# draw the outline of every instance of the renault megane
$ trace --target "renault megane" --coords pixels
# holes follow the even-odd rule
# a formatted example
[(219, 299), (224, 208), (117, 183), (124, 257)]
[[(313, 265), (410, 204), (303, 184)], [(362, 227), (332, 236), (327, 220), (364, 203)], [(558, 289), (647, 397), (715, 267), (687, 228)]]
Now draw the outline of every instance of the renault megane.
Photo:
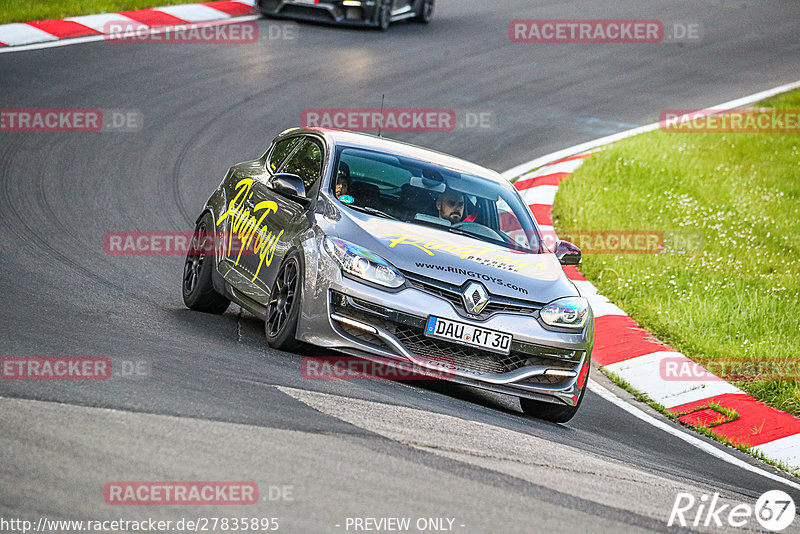
[(563, 240), (547, 248), (534, 219), (515, 188), (496, 172), (448, 155), (388, 139), (358, 133), (293, 128), (280, 134), (260, 158), (233, 165), (196, 218), (195, 242), (210, 238), (221, 244), (210, 251), (196, 245), (186, 257), (183, 279), (183, 298), (189, 309), (220, 314), (234, 301), (265, 321), (266, 340), (273, 348), (292, 351), (304, 342), (390, 365), (410, 364), (439, 371), (446, 364), (450, 380), (518, 397), (524, 412), (551, 421), (566, 422), (576, 413), (585, 393), (592, 349), (594, 321), (591, 308), (565, 274), (561, 266), (580, 262), (580, 250)]

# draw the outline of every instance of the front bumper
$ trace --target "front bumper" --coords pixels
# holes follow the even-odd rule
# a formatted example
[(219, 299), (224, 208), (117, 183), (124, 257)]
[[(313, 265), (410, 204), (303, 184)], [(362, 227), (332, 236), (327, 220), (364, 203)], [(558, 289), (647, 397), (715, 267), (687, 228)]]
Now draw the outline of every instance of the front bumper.
[(510, 354), (504, 355), (428, 337), (423, 333), (428, 315), (465, 322), (450, 302), (430, 292), (414, 287), (391, 293), (342, 276), (339, 269), (324, 261), (319, 271), (306, 273), (307, 285), (301, 319), (300, 340), (334, 349), (389, 366), (396, 365), (407, 368), (408, 364), (440, 373), (444, 366), (448, 369), (447, 379), (457, 382), (514, 396), (573, 406), (577, 403), (590, 364), (593, 336), (593, 318), (581, 333), (556, 332), (544, 328), (535, 318), (523, 313), (495, 313), (479, 323), (483, 328), (513, 333), (513, 340)]
[(343, 6), (343, 0), (320, 0), (316, 3), (288, 0), (257, 0), (256, 9), (267, 16), (319, 22), (360, 26), (376, 26), (375, 11), (377, 0), (362, 1), (360, 6)]

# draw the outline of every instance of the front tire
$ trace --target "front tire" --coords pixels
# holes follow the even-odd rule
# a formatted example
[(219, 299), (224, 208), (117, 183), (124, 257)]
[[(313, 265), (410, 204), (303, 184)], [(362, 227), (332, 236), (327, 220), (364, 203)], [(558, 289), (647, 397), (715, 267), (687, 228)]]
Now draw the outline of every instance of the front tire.
[(300, 257), (298, 252), (294, 249), (283, 261), (273, 284), (267, 308), (267, 317), (265, 323), (265, 333), (269, 345), (277, 350), (292, 351), (299, 349), (303, 344), (296, 339), (296, 334), (301, 304), (302, 276)]
[(433, 17), (434, 7), (434, 0), (423, 0), (418, 10), (416, 15), (413, 19), (413, 21), (419, 23), (426, 24), (430, 23)]
[(216, 314), (223, 314), (230, 304), (230, 300), (216, 292), (213, 286), (212, 278), (214, 266), (214, 222), (212, 217), (209, 213), (205, 213), (196, 226), (184, 266), (182, 289), (184, 303), (190, 309), (202, 312)]
[(381, 4), (379, 8), (378, 21), (378, 28), (382, 31), (387, 31), (391, 23), (391, 15), (393, 3), (392, 0), (384, 0)]
[(572, 419), (577, 412), (582, 402), (586, 388), (586, 384), (581, 391), (578, 401), (575, 406), (569, 406), (561, 404), (555, 404), (523, 398), (519, 398), (522, 411), (528, 415), (554, 423), (565, 423)]

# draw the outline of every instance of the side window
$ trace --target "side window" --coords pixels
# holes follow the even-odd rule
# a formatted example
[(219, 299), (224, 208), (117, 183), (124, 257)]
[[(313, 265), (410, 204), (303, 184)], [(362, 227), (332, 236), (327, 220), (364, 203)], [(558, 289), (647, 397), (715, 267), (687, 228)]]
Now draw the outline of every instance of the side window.
[(322, 151), (320, 147), (316, 142), (306, 139), (300, 147), (280, 168), (280, 172), (295, 174), (301, 177), (305, 185), (307, 191), (311, 191), (321, 176), (322, 164)]
[(278, 143), (273, 150), (268, 164), (271, 171), (274, 173), (298, 143), (301, 139), (299, 137), (289, 138)]

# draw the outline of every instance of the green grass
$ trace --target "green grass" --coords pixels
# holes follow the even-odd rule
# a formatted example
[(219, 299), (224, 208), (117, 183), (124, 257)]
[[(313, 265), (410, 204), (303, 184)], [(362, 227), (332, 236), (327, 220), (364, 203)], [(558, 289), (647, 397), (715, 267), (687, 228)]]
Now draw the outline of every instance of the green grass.
[(57, 19), (74, 16), (115, 12), (189, 3), (203, 0), (34, 0), (30, 1), (10, 0), (0, 0), (0, 24), (16, 22), (25, 22), (38, 20)]
[[(591, 157), (560, 186), (554, 207), (554, 223), (560, 235), (589, 230), (653, 230), (663, 232), (668, 249), (671, 245), (671, 234), (700, 236), (700, 245), (688, 253), (634, 254), (585, 254), (581, 271), (607, 296), (657, 337), (698, 362), (733, 360), (745, 362), (767, 360), (800, 362), (800, 134), (669, 133), (657, 131), (622, 141)], [(735, 384), (753, 396), (781, 410), (800, 415), (800, 382), (755, 380)], [(759, 106), (800, 109), (800, 90), (762, 102)]]

